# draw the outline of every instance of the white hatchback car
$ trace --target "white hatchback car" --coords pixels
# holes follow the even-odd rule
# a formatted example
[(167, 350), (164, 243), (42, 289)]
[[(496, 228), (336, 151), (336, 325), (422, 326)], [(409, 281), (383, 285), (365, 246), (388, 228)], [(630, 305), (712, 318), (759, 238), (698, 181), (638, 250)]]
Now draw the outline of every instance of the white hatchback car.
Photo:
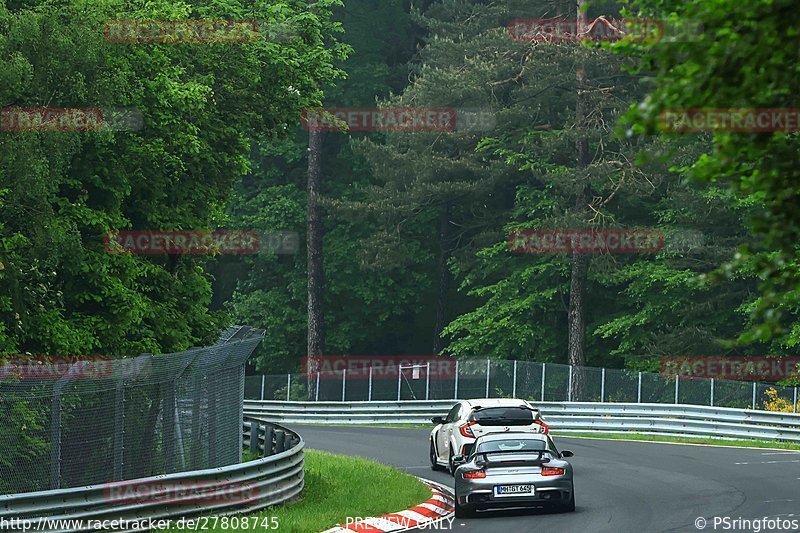
[(430, 435), (430, 467), (435, 470), (445, 468), (453, 473), (456, 467), (451, 460), (454, 455), (468, 455), (477, 437), (490, 433), (529, 431), (533, 433), (549, 434), (549, 427), (541, 419), (540, 411), (524, 400), (494, 398), (492, 399), (479, 399), (463, 400), (454, 405), (445, 417), (438, 416), (430, 419), (436, 425)]

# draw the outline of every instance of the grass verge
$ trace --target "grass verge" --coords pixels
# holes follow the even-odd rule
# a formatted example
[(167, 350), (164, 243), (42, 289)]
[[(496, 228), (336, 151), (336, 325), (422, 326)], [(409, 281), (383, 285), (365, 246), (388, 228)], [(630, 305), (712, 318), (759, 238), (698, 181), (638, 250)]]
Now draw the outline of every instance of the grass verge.
[(706, 445), (747, 448), (761, 448), (795, 450), (800, 450), (800, 443), (777, 441), (771, 441), (751, 439), (726, 439), (694, 437), (687, 437), (630, 433), (619, 434), (615, 433), (597, 433), (593, 432), (579, 433), (556, 433), (552, 435), (557, 439), (574, 437), (581, 438), (611, 440), (628, 440), (667, 443), (701, 444)]
[[(250, 517), (208, 518), (205, 531), (264, 531), (275, 530), (284, 533), (311, 533), (320, 532), (345, 522), (347, 517), (373, 517), (410, 508), (429, 499), (431, 495), (430, 489), (416, 478), (385, 465), (370, 460), (307, 449), (305, 453), (305, 486), (300, 500), (283, 506), (276, 506)], [(169, 531), (192, 531), (190, 527), (182, 529), (176, 528)]]

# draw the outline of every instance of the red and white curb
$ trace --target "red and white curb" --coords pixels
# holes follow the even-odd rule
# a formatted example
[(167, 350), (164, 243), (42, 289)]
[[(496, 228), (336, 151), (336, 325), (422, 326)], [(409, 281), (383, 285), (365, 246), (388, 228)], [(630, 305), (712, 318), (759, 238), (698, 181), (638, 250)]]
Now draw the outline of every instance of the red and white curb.
[(349, 520), (343, 527), (342, 524), (321, 533), (372, 533), (399, 532), (427, 525), (449, 517), (454, 513), (454, 498), (451, 489), (432, 481), (419, 478), (431, 489), (432, 495), (427, 501), (407, 510), (372, 518), (361, 518)]

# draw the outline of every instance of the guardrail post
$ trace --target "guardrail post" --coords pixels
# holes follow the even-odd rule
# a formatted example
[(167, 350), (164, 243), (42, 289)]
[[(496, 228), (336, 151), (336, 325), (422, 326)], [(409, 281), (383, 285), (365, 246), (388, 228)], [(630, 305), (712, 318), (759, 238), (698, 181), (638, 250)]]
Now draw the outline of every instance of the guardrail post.
[(250, 452), (256, 456), (260, 456), (259, 443), (259, 439), (260, 427), (257, 423), (253, 422), (247, 422), (245, 423), (249, 428), (249, 448)]
[(567, 401), (570, 402), (572, 401), (572, 395), (573, 373), (573, 365), (570, 365), (569, 368), (568, 386), (567, 397)]
[(454, 394), (454, 399), (458, 399), (458, 391), (459, 369), (459, 362), (460, 361), (456, 360), (455, 365), (455, 373)]
[(372, 401), (372, 397), (373, 377), (373, 368), (374, 367), (370, 366), (369, 370), (369, 374), (368, 395), (368, 401)]
[(491, 360), (487, 359), (486, 372), (486, 376), (485, 397), (489, 398), (490, 375), (490, 368)]
[(602, 367), (601, 374), (601, 389), (600, 402), (602, 403), (604, 402), (605, 394), (605, 383), (606, 369)]
[(756, 408), (756, 402), (757, 386), (757, 382), (753, 381), (752, 400), (752, 409), (755, 410)]
[(399, 402), (401, 398), (401, 387), (402, 369), (400, 365), (397, 365), (398, 376), (397, 387), (397, 401)]
[(318, 370), (316, 380), (315, 400), (315, 401), (319, 401), (319, 392), (320, 378), (320, 374)]
[(674, 403), (678, 405), (679, 393), (679, 375), (675, 374), (675, 399)]
[(275, 430), (275, 453), (277, 454), (281, 453), (285, 451), (286, 439), (286, 433), (282, 430)]
[(430, 382), (430, 362), (429, 360), (426, 364), (426, 397), (425, 395), (426, 401), (429, 400)]
[(642, 373), (640, 370), (638, 373), (637, 400), (637, 403), (641, 403), (642, 399)]
[(794, 399), (793, 412), (797, 414), (798, 398), (798, 388), (796, 385), (794, 388)]
[(514, 359), (513, 370), (513, 375), (512, 394), (512, 398), (516, 398), (517, 376), (517, 365), (518, 361)]
[(120, 481), (123, 477), (124, 455), (123, 451), (124, 441), (124, 421), (125, 417), (124, 412), (124, 394), (125, 390), (122, 381), (117, 383), (115, 392), (114, 425), (113, 456), (113, 481)]
[(260, 397), (261, 401), (264, 401), (265, 397), (265, 376), (266, 375), (262, 374), (261, 383)]
[(264, 457), (271, 456), (274, 451), (273, 445), (274, 429), (271, 425), (264, 425)]
[(342, 402), (345, 402), (346, 394), (346, 369), (343, 369), (342, 386)]
[(715, 379), (711, 377), (710, 384), (710, 406), (713, 407), (714, 405), (715, 382)]

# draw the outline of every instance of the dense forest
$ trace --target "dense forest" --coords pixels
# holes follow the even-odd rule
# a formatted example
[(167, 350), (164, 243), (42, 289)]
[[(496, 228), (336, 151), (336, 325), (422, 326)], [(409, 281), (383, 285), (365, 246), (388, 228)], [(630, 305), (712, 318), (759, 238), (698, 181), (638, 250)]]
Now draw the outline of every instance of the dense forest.
[[(798, 131), (671, 131), (663, 125), (663, 112), (676, 109), (792, 108), (800, 91), (800, 50), (797, 45), (800, 14), (789, 0), (713, 0), (547, 1), (495, 0), (255, 0), (145, 1), (11, 0), (0, 3), (0, 108), (127, 108), (141, 112), (142, 127), (77, 131), (0, 131), (0, 354), (100, 354), (116, 357), (180, 351), (212, 341), (221, 329), (236, 322), (267, 330), (251, 362), (258, 372), (295, 372), (304, 356), (324, 354), (436, 354), (656, 370), (660, 357), (674, 355), (792, 354), (800, 339), (800, 165)], [(177, 255), (109, 254), (102, 235), (118, 230), (208, 230), (214, 229), (297, 232), (300, 244), (296, 253)], [(105, 22), (118, 19), (194, 19), (260, 20), (261, 38), (237, 43), (129, 43), (104, 38)], [(512, 254), (508, 236), (521, 230), (655, 230), (664, 236), (663, 248), (643, 254)], [(349, 131), (346, 127), (315, 129), (302, 120), (309, 109), (452, 109), (479, 120), (444, 131)], [(660, 21), (655, 35), (626, 34), (617, 39), (546, 39), (515, 35), (513, 21), (556, 18), (612, 25), (623, 19)]]

